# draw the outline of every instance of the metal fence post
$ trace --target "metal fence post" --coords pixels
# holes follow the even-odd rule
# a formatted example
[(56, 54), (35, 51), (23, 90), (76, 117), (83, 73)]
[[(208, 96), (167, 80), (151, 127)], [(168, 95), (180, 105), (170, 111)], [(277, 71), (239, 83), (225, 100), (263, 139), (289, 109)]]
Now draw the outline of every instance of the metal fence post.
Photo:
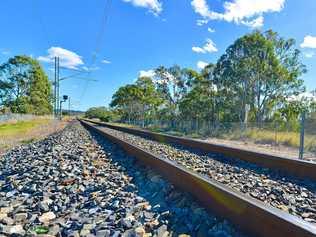
[(303, 159), (304, 151), (304, 140), (305, 124), (305, 112), (306, 111), (302, 112), (301, 118), (300, 131), (300, 140), (299, 155), (299, 159)]

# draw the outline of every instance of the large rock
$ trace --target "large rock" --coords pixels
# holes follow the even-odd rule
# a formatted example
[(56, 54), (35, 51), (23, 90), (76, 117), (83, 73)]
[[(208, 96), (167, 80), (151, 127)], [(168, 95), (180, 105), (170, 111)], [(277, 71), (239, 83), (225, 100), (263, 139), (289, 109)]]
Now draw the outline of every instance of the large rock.
[(49, 222), (57, 217), (56, 216), (54, 213), (55, 212), (47, 212), (43, 214), (39, 217), (39, 221), (43, 223), (45, 223)]

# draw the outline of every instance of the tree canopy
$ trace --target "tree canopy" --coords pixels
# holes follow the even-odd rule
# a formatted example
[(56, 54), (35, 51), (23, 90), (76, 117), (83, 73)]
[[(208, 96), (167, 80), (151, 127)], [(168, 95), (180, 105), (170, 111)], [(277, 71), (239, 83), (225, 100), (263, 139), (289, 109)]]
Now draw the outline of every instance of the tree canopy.
[(9, 59), (7, 62), (0, 65), (0, 102), (2, 106), (9, 108), (11, 112), (18, 113), (30, 113), (38, 115), (49, 114), (52, 110), (52, 104), (51, 85), (43, 69), (36, 59), (26, 56), (16, 56)]
[(284, 39), (275, 32), (270, 30), (266, 32), (255, 31), (241, 37), (228, 47), (225, 52), (216, 63), (209, 63), (200, 73), (189, 68), (182, 68), (177, 65), (171, 67), (161, 66), (154, 70), (154, 76), (150, 78), (139, 78), (136, 83), (121, 87), (113, 96), (111, 106), (121, 111), (122, 119), (133, 120), (189, 120), (194, 121), (205, 120), (214, 124), (224, 122), (244, 122), (247, 114), (248, 121), (260, 123), (277, 119), (286, 122), (294, 118), (297, 120), (302, 104), (290, 100), (294, 97), (299, 95), (306, 90), (301, 77), (306, 71), (305, 67), (300, 60), (300, 51), (295, 48), (295, 41), (291, 39)]
[(100, 119), (101, 121), (108, 122), (116, 119), (116, 116), (115, 111), (112, 111), (105, 107), (93, 107), (89, 109), (85, 112), (85, 117), (91, 119)]

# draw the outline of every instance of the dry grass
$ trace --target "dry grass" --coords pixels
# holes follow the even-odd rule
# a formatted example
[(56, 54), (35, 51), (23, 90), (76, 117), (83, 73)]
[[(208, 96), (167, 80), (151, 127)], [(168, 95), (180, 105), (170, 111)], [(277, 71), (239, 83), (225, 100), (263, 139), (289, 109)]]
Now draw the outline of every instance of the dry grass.
[(45, 137), (52, 133), (53, 133), (63, 128), (67, 122), (65, 121), (61, 122), (45, 117), (40, 117), (42, 118), (37, 118), (33, 120), (21, 121), (8, 121), (10, 122), (0, 124), (0, 155), (4, 153), (7, 150), (17, 145), (30, 143), (36, 141)]
[[(244, 139), (255, 142), (255, 143), (277, 145), (283, 145), (295, 148), (299, 148), (300, 144), (300, 132), (293, 132), (273, 131), (265, 129), (266, 130), (260, 129), (251, 129), (243, 133), (239, 131), (233, 132), (229, 134), (223, 135), (223, 138), (234, 140), (239, 140)], [(305, 134), (305, 148), (307, 151), (316, 152), (316, 135)]]

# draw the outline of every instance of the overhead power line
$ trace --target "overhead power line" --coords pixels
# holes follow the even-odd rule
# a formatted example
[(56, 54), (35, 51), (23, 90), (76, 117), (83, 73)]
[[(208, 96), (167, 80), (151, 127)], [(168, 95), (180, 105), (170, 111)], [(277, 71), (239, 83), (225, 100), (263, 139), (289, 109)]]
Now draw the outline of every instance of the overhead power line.
[[(102, 19), (101, 23), (101, 27), (99, 32), (97, 36), (96, 42), (96, 46), (94, 51), (92, 55), (92, 60), (91, 58), (90, 66), (87, 68), (92, 68), (95, 64), (99, 54), (102, 48), (102, 44), (106, 30), (106, 25), (108, 21), (110, 9), (112, 2), (112, 0), (105, 0), (105, 4), (104, 6)], [(84, 97), (89, 85), (89, 81), (86, 81), (85, 85), (83, 89), (82, 93), (80, 97), (80, 102), (83, 98)], [(89, 71), (88, 74), (89, 76), (91, 73), (91, 71)]]

